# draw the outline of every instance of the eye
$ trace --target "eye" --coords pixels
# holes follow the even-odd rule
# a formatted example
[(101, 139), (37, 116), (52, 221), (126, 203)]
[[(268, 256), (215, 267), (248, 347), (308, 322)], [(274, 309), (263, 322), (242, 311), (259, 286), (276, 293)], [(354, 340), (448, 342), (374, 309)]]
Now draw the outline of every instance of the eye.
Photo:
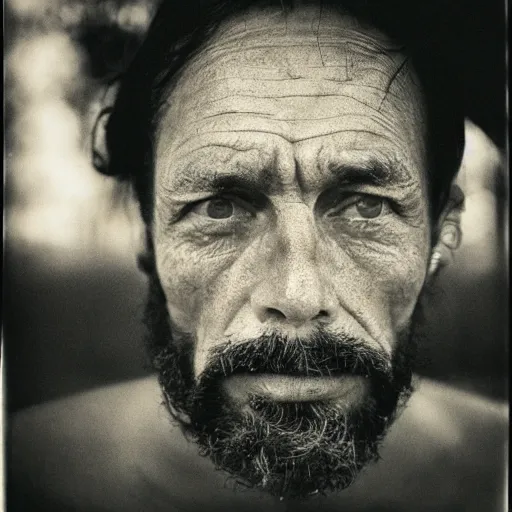
[(217, 219), (225, 219), (231, 217), (234, 213), (234, 206), (233, 202), (228, 199), (222, 198), (218, 198), (207, 201), (206, 205), (206, 213), (210, 218)]
[(240, 198), (232, 199), (228, 197), (212, 197), (211, 199), (207, 199), (196, 204), (190, 211), (202, 217), (206, 217), (213, 220), (227, 220), (236, 217), (240, 219), (253, 214), (254, 207), (253, 209), (250, 204)]
[(196, 214), (208, 217), (217, 220), (227, 219), (233, 216), (235, 212), (235, 205), (230, 199), (219, 197), (221, 198), (213, 198), (202, 202), (196, 205), (192, 210)]
[(370, 219), (378, 217), (381, 213), (383, 208), (383, 199), (375, 196), (361, 196), (355, 204), (355, 207), (360, 216), (364, 218)]
[(328, 212), (326, 216), (333, 218), (351, 218), (355, 220), (360, 219), (373, 219), (379, 217), (383, 212), (387, 204), (386, 200), (377, 196), (369, 195), (354, 194), (346, 198)]

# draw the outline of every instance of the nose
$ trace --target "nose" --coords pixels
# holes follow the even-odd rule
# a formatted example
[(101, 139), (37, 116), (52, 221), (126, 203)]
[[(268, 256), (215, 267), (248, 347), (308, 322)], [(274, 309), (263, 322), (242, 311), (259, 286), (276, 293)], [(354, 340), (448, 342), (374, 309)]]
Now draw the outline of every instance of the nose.
[(299, 205), (280, 215), (277, 231), (267, 264), (263, 266), (261, 279), (251, 298), (252, 308), (259, 321), (264, 324), (273, 323), (287, 324), (296, 327), (318, 323), (330, 323), (334, 315), (335, 307), (334, 295), (322, 275), (318, 259), (318, 237), (312, 216), (302, 204), (302, 212)]

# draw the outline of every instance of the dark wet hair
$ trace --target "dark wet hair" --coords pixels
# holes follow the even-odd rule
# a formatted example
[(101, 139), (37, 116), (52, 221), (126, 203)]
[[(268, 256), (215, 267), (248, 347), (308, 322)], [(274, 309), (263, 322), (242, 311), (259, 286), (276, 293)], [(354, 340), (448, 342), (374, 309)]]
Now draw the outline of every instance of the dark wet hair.
[[(293, 0), (163, 0), (136, 55), (121, 79), (119, 91), (106, 125), (106, 147), (109, 158), (108, 166), (97, 165), (100, 171), (132, 184), (145, 222), (151, 223), (153, 198), (153, 137), (159, 111), (182, 67), (227, 17), (254, 5), (277, 6), (283, 9), (293, 9)], [(464, 144), (464, 122), (458, 64), (456, 12), (449, 12), (451, 2), (414, 2), (402, 0), (324, 0), (321, 5), (338, 7), (380, 30), (402, 45), (420, 80), (425, 96), (428, 114), (428, 180), (431, 219), (435, 220), (445, 206), (452, 181), (460, 165)]]

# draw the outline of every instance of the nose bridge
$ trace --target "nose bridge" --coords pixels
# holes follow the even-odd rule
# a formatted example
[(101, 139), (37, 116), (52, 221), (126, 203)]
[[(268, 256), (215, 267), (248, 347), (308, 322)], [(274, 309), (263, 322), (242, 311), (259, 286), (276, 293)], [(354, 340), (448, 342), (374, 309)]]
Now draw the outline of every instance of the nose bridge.
[(328, 291), (322, 278), (318, 255), (319, 245), (313, 214), (305, 204), (297, 203), (288, 204), (279, 211), (277, 217), (276, 241), (272, 250), (273, 254), (271, 267), (263, 278), (262, 285), (256, 294), (255, 301), (256, 312), (261, 322), (278, 319), (296, 325), (304, 324), (314, 319), (325, 318), (332, 312), (328, 295)]
[(304, 203), (295, 203), (282, 209), (278, 216), (278, 225), (277, 234), (278, 238), (277, 251), (278, 265), (286, 275), (289, 285), (302, 280), (315, 280), (313, 276), (318, 274), (317, 259), (318, 239), (312, 213)]

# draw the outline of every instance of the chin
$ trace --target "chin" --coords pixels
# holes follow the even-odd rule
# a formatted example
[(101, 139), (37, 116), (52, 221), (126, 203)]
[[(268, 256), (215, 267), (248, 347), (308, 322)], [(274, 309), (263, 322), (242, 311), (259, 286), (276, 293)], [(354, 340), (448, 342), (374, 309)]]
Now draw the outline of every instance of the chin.
[(277, 333), (271, 333), (236, 344), (227, 343), (210, 352), (204, 372), (196, 379), (193, 371), (194, 339), (184, 339), (177, 330), (172, 329), (162, 301), (162, 296), (156, 295), (157, 302), (149, 303), (146, 319), (150, 329), (149, 348), (169, 412), (180, 425), (188, 438), (197, 443), (201, 454), (211, 459), (216, 466), (238, 485), (255, 488), (276, 496), (305, 499), (312, 496), (340, 491), (350, 486), (363, 468), (379, 459), (379, 446), (389, 427), (411, 393), (414, 348), (408, 329), (399, 336), (397, 347), (391, 356), (368, 343), (347, 333), (331, 333), (319, 330), (302, 340), (290, 339)]
[(223, 392), (206, 397), (192, 416), (189, 431), (200, 447), (202, 454), (210, 458), (217, 468), (227, 472), (237, 484), (260, 489), (275, 496), (304, 499), (319, 494), (325, 494), (343, 490), (351, 485), (365, 466), (378, 459), (378, 447), (393, 419), (393, 414), (384, 415), (378, 411), (378, 406), (371, 394), (349, 401), (277, 401), (267, 396), (251, 395), (246, 403), (234, 403)]

